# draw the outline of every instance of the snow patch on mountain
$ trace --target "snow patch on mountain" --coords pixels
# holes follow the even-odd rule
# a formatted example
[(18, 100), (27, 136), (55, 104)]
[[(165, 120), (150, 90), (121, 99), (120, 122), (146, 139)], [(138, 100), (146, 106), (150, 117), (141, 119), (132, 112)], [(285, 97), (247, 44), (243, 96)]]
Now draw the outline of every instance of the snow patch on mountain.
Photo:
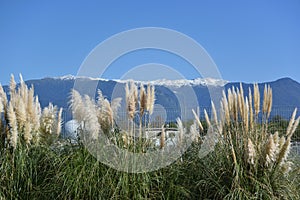
[[(230, 82), (222, 79), (208, 78), (196, 78), (198, 79), (194, 79), (190, 80), (186, 79), (172, 80), (164, 79), (149, 81), (135, 81), (136, 83), (149, 84), (160, 86), (178, 87), (189, 86), (194, 86), (198, 85), (209, 86), (220, 86), (222, 87), (226, 85), (226, 84)], [(56, 77), (54, 79), (64, 80), (68, 80), (85, 79), (96, 81), (110, 81), (107, 79), (99, 78), (95, 78), (80, 76), (68, 75), (64, 75), (66, 76)], [(125, 83), (134, 80), (126, 80), (115, 79), (111, 80), (120, 83)]]

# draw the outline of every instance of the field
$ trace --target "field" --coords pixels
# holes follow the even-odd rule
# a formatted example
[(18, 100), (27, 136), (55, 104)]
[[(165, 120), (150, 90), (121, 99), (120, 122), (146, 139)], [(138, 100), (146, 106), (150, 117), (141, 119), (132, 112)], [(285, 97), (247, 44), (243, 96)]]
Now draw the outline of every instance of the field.
[[(194, 121), (182, 122), (180, 118), (168, 126), (164, 123), (153, 136), (149, 136), (152, 125), (149, 120), (154, 108), (155, 96), (155, 87), (150, 85), (137, 87), (134, 83), (126, 84), (126, 111), (125, 128), (120, 128), (116, 122), (116, 115), (121, 99), (115, 99), (110, 102), (99, 91), (96, 101), (73, 90), (70, 105), (74, 119), (79, 123), (74, 143), (61, 136), (62, 110), (52, 104), (42, 110), (32, 88), (28, 88), (21, 79), (18, 88), (12, 76), (10, 86), (9, 99), (0, 86), (1, 139), (0, 150), (0, 199), (300, 199), (300, 158), (292, 147), (292, 140), (295, 140), (300, 119), (297, 115), (297, 109), (292, 113), (289, 121), (281, 120), (279, 124), (269, 119), (272, 108), (272, 89), (266, 85), (264, 94), (260, 94), (256, 84), (248, 97), (244, 97), (243, 88), (234, 88), (223, 94), (220, 113), (218, 116), (213, 103), (210, 117), (205, 110), (202, 118), (193, 109)], [(110, 167), (99, 160), (91, 152), (88, 146), (99, 147), (101, 151), (111, 144), (127, 152), (124, 158), (115, 162), (108, 160), (115, 165)], [(115, 168), (128, 164), (127, 159), (130, 154), (150, 155), (143, 166), (152, 168), (135, 170), (134, 166), (140, 166), (140, 163), (131, 162), (132, 168)], [(99, 154), (109, 159), (117, 152), (104, 152)], [(163, 165), (165, 160), (172, 159), (173, 163), (160, 167), (155, 165)], [(168, 146), (171, 139), (176, 142)], [(260, 95), (263, 95), (263, 102), (260, 102)], [(173, 152), (180, 152), (179, 156)]]

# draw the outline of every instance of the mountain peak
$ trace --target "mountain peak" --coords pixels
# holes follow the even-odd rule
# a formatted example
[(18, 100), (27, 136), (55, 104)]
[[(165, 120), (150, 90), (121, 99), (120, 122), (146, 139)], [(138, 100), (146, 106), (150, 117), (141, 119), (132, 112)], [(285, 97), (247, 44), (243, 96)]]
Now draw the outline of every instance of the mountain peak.
[[(186, 79), (178, 79), (176, 80), (162, 79), (147, 81), (134, 81), (138, 83), (147, 84), (149, 83), (154, 85), (165, 86), (172, 86), (176, 87), (189, 86), (201, 85), (206, 86), (221, 86), (221, 87), (230, 82), (227, 81), (222, 79), (208, 78), (197, 78), (195, 79), (190, 79), (192, 80)], [(109, 81), (109, 79), (97, 78), (95, 78), (80, 76), (69, 75), (71, 74), (59, 77), (55, 77), (52, 79), (61, 80), (75, 80), (80, 78), (81, 79), (86, 79), (100, 81)], [(112, 81), (115, 81), (121, 83), (125, 83), (132, 80), (113, 79)]]

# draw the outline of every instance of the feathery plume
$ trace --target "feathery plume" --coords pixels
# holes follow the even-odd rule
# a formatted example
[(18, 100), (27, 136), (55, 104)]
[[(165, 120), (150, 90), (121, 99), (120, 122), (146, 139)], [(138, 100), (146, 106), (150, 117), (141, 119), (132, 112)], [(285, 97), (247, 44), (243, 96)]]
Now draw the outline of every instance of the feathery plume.
[(130, 88), (132, 92), (133, 98), (134, 96), (135, 107), (138, 107), (138, 90), (137, 85), (133, 82), (135, 81), (131, 81), (131, 85)]
[(278, 152), (281, 150), (284, 145), (286, 141), (285, 137), (283, 136), (279, 139), (278, 146)]
[(290, 137), (289, 136), (291, 135), (293, 127), (294, 124), (297, 111), (297, 109), (296, 107), (289, 122), (288, 128), (287, 129), (286, 136)]
[(231, 90), (229, 87), (228, 92), (228, 105), (231, 116), (233, 119), (233, 111), (232, 113), (234, 105), (233, 100), (234, 102), (233, 97), (233, 95)]
[(269, 98), (268, 102), (269, 102), (267, 110), (267, 118), (269, 118), (272, 110), (273, 98), (273, 97), (272, 93), (273, 95), (271, 87), (269, 85), (269, 91), (268, 98)]
[(201, 122), (198, 116), (194, 110), (192, 109), (193, 114), (196, 121), (201, 131), (203, 131), (204, 130)]
[(126, 104), (128, 117), (132, 120), (133, 120), (136, 109), (137, 101), (138, 100), (137, 95), (137, 89), (134, 83), (135, 82), (131, 82), (130, 89), (127, 82), (125, 86), (126, 101)]
[(179, 134), (179, 139), (178, 137), (179, 141), (179, 146), (181, 147), (183, 143), (184, 132), (184, 128), (181, 120), (179, 119), (181, 118), (177, 118), (176, 120), (178, 128)]
[(248, 138), (248, 163), (254, 165), (256, 154), (255, 147), (250, 138)]
[(294, 134), (299, 124), (300, 118), (300, 117), (298, 117), (293, 126), (293, 128), (290, 134), (290, 137)]
[(155, 101), (155, 88), (152, 84), (151, 89), (151, 93), (147, 95), (150, 95), (150, 99), (148, 100), (150, 100), (149, 105), (149, 114), (152, 115), (153, 113)]
[(289, 136), (281, 148), (278, 156), (277, 163), (280, 165), (282, 165), (286, 160), (288, 156), (290, 151), (291, 139)]
[(7, 101), (7, 97), (6, 94), (3, 89), (2, 85), (0, 83), (0, 100), (2, 103), (4, 111), (5, 110), (6, 110)]
[(27, 114), (29, 119), (32, 119), (34, 114), (34, 91), (33, 87), (31, 87), (28, 92), (27, 98), (26, 111)]
[(10, 145), (15, 149), (17, 146), (18, 137), (18, 133), (17, 124), (16, 115), (14, 111), (12, 103), (10, 102), (8, 106), (8, 118), (9, 122), (8, 123), (10, 127), (9, 133), (10, 131), (10, 138), (9, 136), (10, 141)]
[(113, 123), (113, 119), (114, 121), (113, 116), (113, 112), (110, 104), (108, 100), (106, 98), (103, 102), (103, 107), (105, 115), (106, 115), (107, 121), (110, 127)]
[(260, 111), (260, 94), (258, 84), (254, 84), (254, 105), (255, 115), (258, 116), (258, 114)]
[(15, 75), (11, 74), (10, 84), (9, 85), (10, 94), (12, 97), (15, 92), (16, 88), (16, 83), (14, 77), (14, 76)]
[(249, 86), (249, 121), (251, 130), (253, 130), (254, 126), (253, 119), (253, 101), (251, 88)]
[(267, 118), (269, 118), (271, 112), (272, 106), (272, 90), (270, 86), (265, 85), (264, 92), (263, 110), (263, 113), (266, 114)]
[(216, 125), (218, 124), (218, 121), (216, 109), (214, 104), (212, 100), (211, 102), (212, 109), (213, 119), (213, 120)]
[(147, 106), (147, 96), (145, 90), (145, 89), (142, 83), (141, 82), (140, 89), (140, 116), (143, 116)]
[(244, 112), (243, 120), (246, 132), (248, 132), (249, 128), (249, 106), (248, 97), (246, 97), (244, 109), (244, 110), (243, 114)]
[(84, 129), (89, 135), (89, 140), (96, 140), (98, 139), (98, 135), (100, 132), (100, 124), (98, 123), (98, 119), (95, 105), (93, 101), (91, 100), (89, 96), (85, 95), (84, 98), (85, 106), (86, 110), (85, 115), (86, 115), (86, 119), (84, 121)]
[(236, 121), (237, 123), (238, 119), (238, 95), (236, 91), (235, 91), (233, 87), (233, 104), (234, 102), (233, 109), (233, 115), (234, 121)]
[(146, 106), (146, 110), (149, 111), (151, 106), (150, 103), (151, 105), (151, 87), (150, 83), (148, 83), (147, 87), (146, 91), (147, 89), (147, 98), (146, 102), (147, 102)]
[(276, 148), (277, 148), (272, 134), (270, 134), (268, 140), (266, 147), (266, 153), (265, 157), (266, 161), (265, 164), (267, 167), (276, 160)]
[(265, 113), (267, 113), (268, 101), (268, 90), (267, 85), (265, 85), (264, 90), (263, 104), (263, 108), (262, 112)]
[(56, 135), (59, 136), (61, 132), (62, 120), (62, 113), (63, 109), (61, 108), (60, 107), (57, 117), (57, 122)]
[(211, 123), (208, 115), (206, 109), (204, 109), (204, 113), (207, 124), (208, 127), (212, 126), (211, 125)]
[(80, 122), (84, 121), (85, 117), (85, 112), (84, 103), (81, 96), (78, 91), (74, 90), (72, 90), (71, 93), (71, 97), (72, 97), (70, 102), (70, 106), (72, 111), (72, 113), (75, 119), (79, 122)]
[(22, 130), (26, 123), (30, 123), (28, 122), (27, 121), (26, 109), (24, 103), (21, 98), (16, 106), (15, 112), (16, 114), (17, 122), (19, 127), (19, 131), (22, 132)]
[(224, 90), (222, 93), (223, 97), (223, 99), (222, 97), (224, 111), (226, 123), (229, 125), (230, 123), (230, 114), (229, 109), (230, 111), (229, 106), (229, 104), (227, 100), (227, 98)]

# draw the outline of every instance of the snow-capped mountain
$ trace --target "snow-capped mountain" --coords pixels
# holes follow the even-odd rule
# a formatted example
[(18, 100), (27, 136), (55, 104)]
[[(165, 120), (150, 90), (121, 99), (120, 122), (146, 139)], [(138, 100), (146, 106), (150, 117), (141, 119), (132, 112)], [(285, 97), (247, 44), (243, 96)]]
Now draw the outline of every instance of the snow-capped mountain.
[[(225, 80), (221, 79), (207, 78), (199, 78), (190, 80), (186, 79), (181, 79), (175, 80), (161, 79), (149, 81), (135, 81), (135, 82), (144, 84), (145, 85), (149, 84), (160, 86), (168, 86), (173, 87), (192, 86), (200, 85), (207, 86), (216, 86), (214, 87), (220, 86), (224, 86), (229, 82)], [(59, 80), (68, 80), (85, 79), (95, 81), (109, 81), (111, 80), (100, 78), (96, 78), (80, 76), (69, 75), (65, 75), (65, 76), (58, 77), (54, 77), (54, 79)], [(132, 80), (111, 79), (114, 81), (120, 83), (125, 83)]]
[[(155, 85), (156, 103), (162, 105), (163, 107), (172, 109), (172, 116), (168, 116), (168, 120), (174, 120), (174, 116), (180, 113), (180, 106), (176, 95), (181, 94), (182, 89), (189, 85), (194, 91), (199, 105), (201, 109), (205, 108), (210, 109), (211, 99), (208, 87), (212, 91), (220, 91), (224, 90), (226, 91), (233, 86), (238, 87), (240, 83), (232, 83), (227, 81), (208, 78), (204, 79), (187, 80), (160, 80), (150, 81), (151, 84)], [(51, 102), (56, 105), (63, 108), (68, 112), (70, 97), (70, 91), (74, 86), (75, 80), (81, 81), (92, 82), (95, 86), (102, 91), (103, 95), (110, 99), (116, 85), (123, 86), (127, 80), (111, 80), (95, 78), (81, 77), (76, 77), (68, 74), (67, 76), (51, 78), (45, 78), (37, 80), (29, 80), (25, 82), (29, 87), (33, 85), (35, 90), (35, 94), (38, 95), (42, 106), (47, 106)], [(264, 83), (260, 83), (259, 87), (262, 94), (265, 84), (269, 84), (273, 90), (273, 115), (279, 114), (286, 118), (289, 118), (294, 108), (296, 107), (300, 108), (300, 84), (297, 82), (289, 78), (284, 78), (276, 81)], [(248, 90), (249, 86), (253, 91), (253, 85), (249, 84), (243, 83), (244, 92), (245, 96), (248, 96)], [(189, 96), (185, 96), (186, 104), (189, 104)], [(4, 85), (4, 90), (8, 92), (8, 87)], [(148, 84), (145, 82), (140, 82), (141, 83)]]

